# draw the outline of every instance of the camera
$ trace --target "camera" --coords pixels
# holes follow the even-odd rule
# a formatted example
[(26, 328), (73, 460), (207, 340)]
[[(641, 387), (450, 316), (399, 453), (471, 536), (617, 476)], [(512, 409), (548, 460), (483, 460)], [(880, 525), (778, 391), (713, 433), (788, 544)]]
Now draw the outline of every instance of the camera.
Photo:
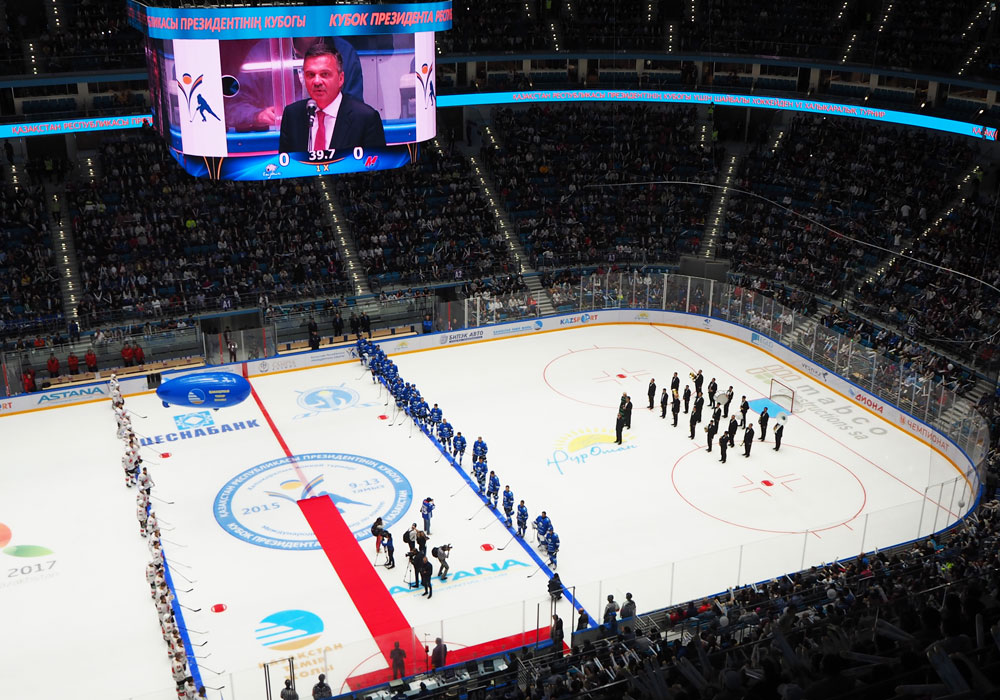
[(445, 544), (447, 545), (441, 545), (437, 548), (449, 551), (450, 551), (453, 545), (449, 544)]

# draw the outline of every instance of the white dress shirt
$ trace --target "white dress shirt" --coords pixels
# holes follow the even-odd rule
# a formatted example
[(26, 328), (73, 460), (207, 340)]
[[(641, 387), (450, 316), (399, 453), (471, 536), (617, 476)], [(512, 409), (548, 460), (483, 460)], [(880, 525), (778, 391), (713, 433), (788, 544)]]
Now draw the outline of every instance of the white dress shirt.
[(321, 118), (325, 121), (325, 131), (326, 143), (323, 148), (327, 148), (331, 140), (337, 117), (343, 96), (341, 92), (326, 108), (317, 111), (316, 117), (310, 129), (310, 134), (308, 146), (309, 151), (315, 150), (314, 145)]

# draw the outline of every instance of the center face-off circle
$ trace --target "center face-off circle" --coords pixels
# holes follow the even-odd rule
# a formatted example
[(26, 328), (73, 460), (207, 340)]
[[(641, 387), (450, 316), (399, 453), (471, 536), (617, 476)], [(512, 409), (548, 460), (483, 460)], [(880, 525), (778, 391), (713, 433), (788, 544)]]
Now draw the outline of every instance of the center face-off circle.
[(330, 496), (358, 541), (371, 537), (370, 524), (380, 516), (386, 529), (397, 523), (410, 507), (413, 498), (411, 485), (402, 473), (384, 462), (359, 455), (336, 453), (310, 453), (277, 459), (257, 465), (233, 477), (219, 491), (213, 504), (216, 522), (232, 536), (254, 545), (273, 549), (311, 550), (321, 548), (298, 506), (298, 500), (319, 496)]
[(658, 403), (661, 390), (669, 387), (673, 372), (677, 372), (681, 382), (681, 390), (685, 384), (693, 385), (689, 375), (691, 371), (685, 362), (671, 355), (650, 350), (626, 347), (593, 347), (570, 351), (553, 359), (543, 370), (543, 379), (550, 389), (563, 397), (582, 404), (603, 408), (617, 409), (622, 392), (627, 392), (632, 399), (634, 408), (646, 403), (649, 380), (656, 378)]
[[(867, 499), (864, 485), (850, 469), (823, 454), (786, 444), (781, 447), (782, 459), (767, 459), (772, 455), (773, 441), (757, 441), (749, 458), (745, 458), (739, 444), (729, 450), (726, 464), (717, 462), (718, 449), (713, 451), (712, 459), (707, 460), (704, 448), (693, 450), (680, 457), (672, 469), (671, 480), (678, 495), (692, 507), (709, 517), (731, 525), (761, 532), (781, 534), (820, 532), (850, 523), (862, 512)], [(787, 460), (787, 452), (803, 452), (802, 459)]]

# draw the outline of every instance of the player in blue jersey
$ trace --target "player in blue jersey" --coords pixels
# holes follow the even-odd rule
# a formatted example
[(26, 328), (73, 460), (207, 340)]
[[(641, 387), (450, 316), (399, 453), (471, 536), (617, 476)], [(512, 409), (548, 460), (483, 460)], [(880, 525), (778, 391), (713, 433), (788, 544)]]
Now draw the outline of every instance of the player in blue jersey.
[(511, 528), (512, 522), (512, 518), (514, 506), (514, 495), (509, 486), (510, 485), (506, 485), (503, 493), (502, 502), (506, 518), (506, 526)]
[(549, 566), (553, 569), (557, 568), (557, 556), (560, 544), (560, 540), (554, 528), (550, 528), (545, 541), (546, 549), (549, 559)]
[(486, 444), (480, 435), (475, 441), (473, 447), (473, 458), (485, 457), (487, 453), (488, 449)]
[(432, 427), (434, 427), (439, 424), (442, 419), (442, 410), (437, 406), (439, 405), (435, 403), (429, 412), (429, 420)]
[(438, 437), (446, 452), (448, 451), (453, 433), (452, 425), (446, 419), (442, 417), (440, 424), (438, 426)]
[(485, 460), (473, 461), (473, 473), (478, 483), (478, 493), (483, 494), (486, 486), (487, 468)]
[(458, 458), (459, 464), (461, 467), (462, 460), (466, 447), (467, 442), (465, 437), (462, 435), (461, 431), (458, 431), (452, 442), (453, 456)]
[(429, 412), (428, 405), (426, 401), (421, 398), (420, 402), (418, 406), (417, 411), (418, 425), (422, 426), (426, 424)]
[[(492, 505), (495, 510), (498, 504), (500, 484), (500, 481), (497, 475), (491, 470), (489, 473), (489, 478), (487, 496), (487, 500), (492, 499)], [(485, 458), (482, 463), (485, 464)]]
[(551, 521), (547, 516), (546, 511), (542, 511), (540, 515), (536, 517), (532, 524), (536, 532), (537, 540), (540, 546), (544, 545), (546, 535), (551, 527)]
[(528, 513), (524, 500), (521, 500), (517, 508), (517, 535), (523, 538), (526, 532)]

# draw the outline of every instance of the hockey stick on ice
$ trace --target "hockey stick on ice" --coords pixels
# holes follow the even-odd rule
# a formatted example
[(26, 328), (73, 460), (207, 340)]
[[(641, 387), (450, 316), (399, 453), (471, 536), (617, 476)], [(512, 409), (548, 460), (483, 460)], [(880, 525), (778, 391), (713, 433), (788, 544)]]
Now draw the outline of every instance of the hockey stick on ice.
[(155, 495), (151, 495), (151, 498), (155, 499), (165, 504), (174, 505), (175, 503), (174, 501), (165, 499), (157, 496)]
[(498, 552), (503, 550), (509, 546), (516, 536), (511, 536), (511, 537), (504, 546), (500, 547), (497, 548)]
[(184, 604), (180, 604), (180, 608), (181, 607), (192, 612), (199, 612), (203, 609), (201, 608), (192, 608), (185, 605)]
[(526, 576), (528, 577), (525, 578), (530, 578), (534, 576), (536, 574), (542, 571), (543, 570), (539, 567), (532, 573)]
[[(192, 580), (187, 577), (181, 572), (176, 570), (172, 570), (171, 574), (179, 576), (185, 580), (190, 584), (196, 584), (198, 580)], [(170, 561), (171, 564), (174, 563), (171, 559)]]
[(132, 414), (140, 418), (144, 419), (148, 419), (148, 416), (143, 415), (131, 409), (125, 409), (126, 411), (127, 412)]
[(184, 548), (187, 548), (187, 545), (177, 543), (161, 537), (161, 541), (169, 543), (169, 544)]
[(459, 489), (450, 496), (452, 498), (456, 496), (461, 492), (463, 491), (466, 486), (464, 483)]
[(466, 519), (471, 521), (471, 520), (479, 514), (483, 509), (489, 505), (489, 501), (486, 501), (473, 515)]
[(199, 664), (199, 668), (203, 670), (206, 670), (216, 675), (222, 675), (226, 673), (225, 671), (216, 671), (202, 664)]
[(189, 659), (190, 658), (203, 659), (207, 658), (211, 656), (211, 652), (203, 656), (200, 656), (195, 654), (191, 654), (187, 655)]
[(203, 631), (196, 630), (186, 627), (179, 625), (177, 626), (182, 629), (183, 629), (188, 632), (200, 634), (207, 634), (207, 632)]
[(498, 522), (496, 519), (491, 519), (488, 523), (480, 528), (481, 530), (485, 529)]

